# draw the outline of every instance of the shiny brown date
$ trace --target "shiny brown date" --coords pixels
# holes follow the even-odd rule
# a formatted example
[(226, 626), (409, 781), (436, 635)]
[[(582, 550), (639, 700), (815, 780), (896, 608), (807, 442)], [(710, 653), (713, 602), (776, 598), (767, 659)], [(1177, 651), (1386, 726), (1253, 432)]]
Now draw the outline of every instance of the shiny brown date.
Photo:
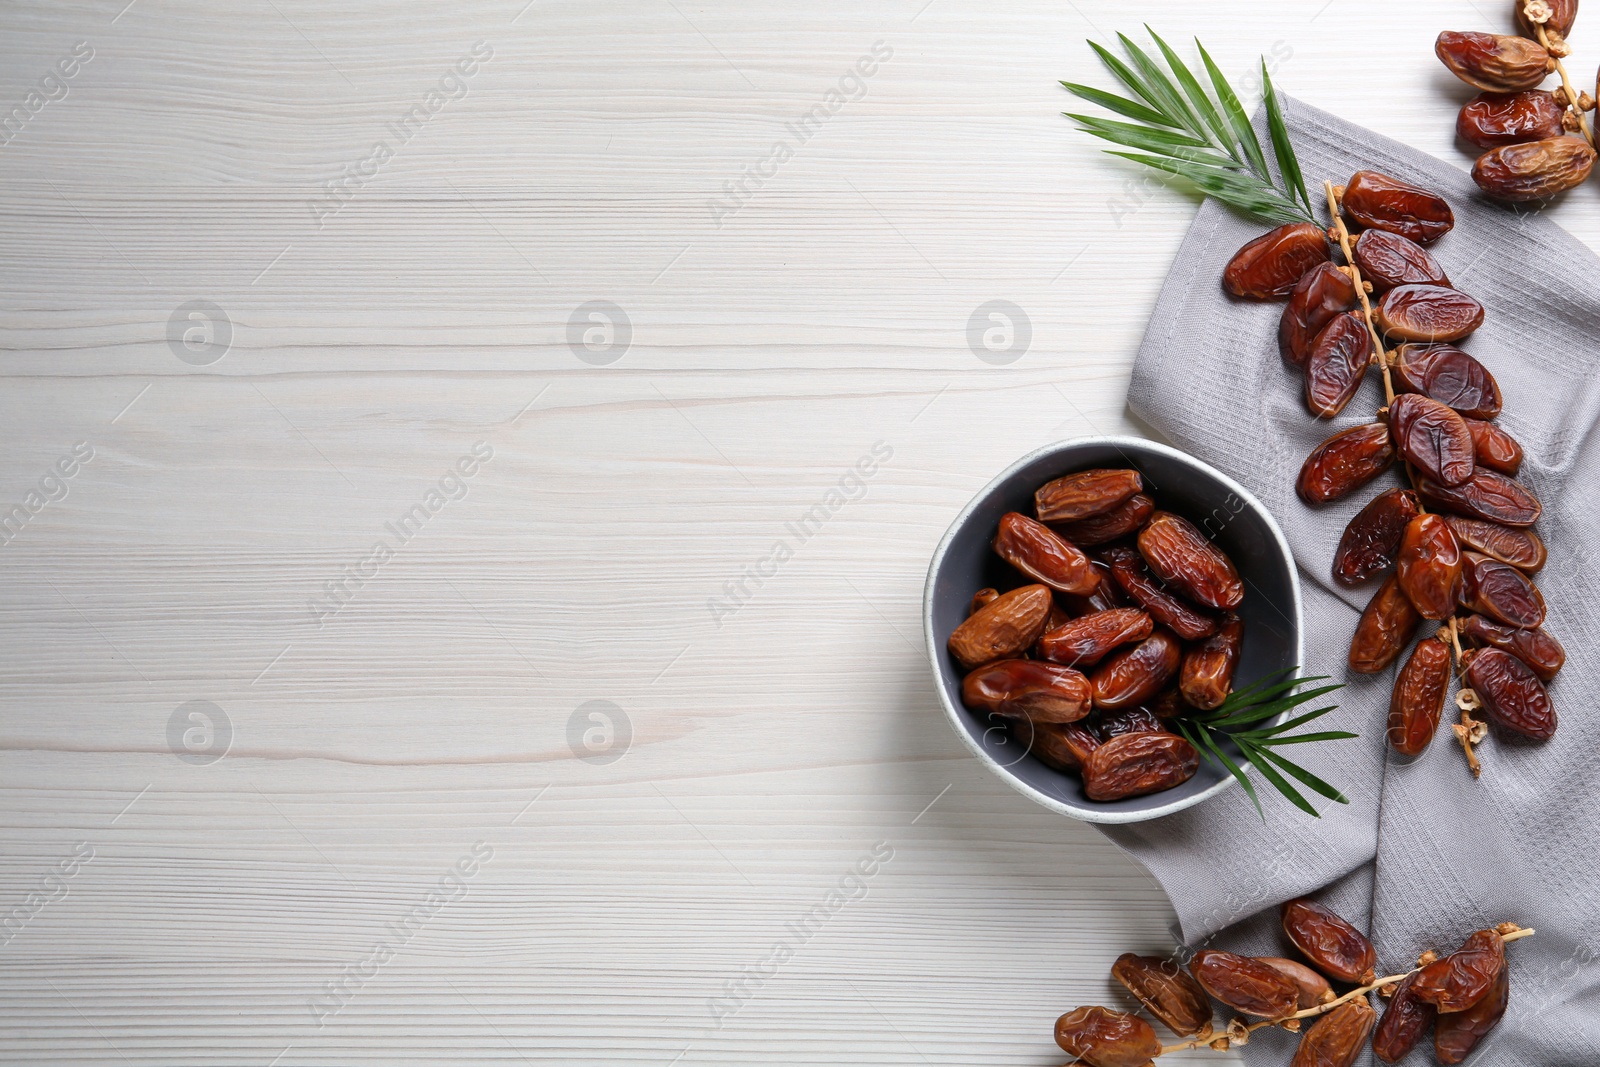
[(969, 604), (968, 616), (975, 614), (984, 607), (991, 603), (1000, 596), (998, 590), (991, 587), (982, 589), (975, 593)]
[(1155, 509), (1155, 503), (1151, 497), (1140, 493), (1102, 514), (1057, 526), (1057, 531), (1071, 544), (1086, 547), (1091, 547), (1110, 542), (1133, 533), (1143, 526)]
[(1288, 295), (1307, 271), (1331, 258), (1328, 243), (1323, 229), (1310, 223), (1291, 223), (1279, 227), (1247, 243), (1231, 259), (1224, 271), (1223, 282), (1228, 291), (1238, 297), (1265, 300)]
[(1137, 645), (1114, 653), (1101, 664), (1091, 678), (1095, 707), (1106, 710), (1115, 710), (1140, 704), (1159, 693), (1178, 671), (1182, 651), (1179, 641), (1167, 630), (1158, 629)]
[(1085, 667), (1094, 665), (1115, 648), (1134, 641), (1141, 641), (1150, 636), (1153, 626), (1152, 618), (1144, 611), (1134, 608), (1119, 608), (1085, 615), (1044, 633), (1040, 639), (1040, 652), (1047, 660), (1073, 667)]
[(970, 709), (1013, 717), (1024, 716), (1036, 722), (1064, 724), (1084, 718), (1092, 709), (1092, 693), (1088, 680), (1076, 670), (1040, 661), (1015, 659), (999, 661), (982, 666), (969, 673), (963, 681), (963, 701)]
[(992, 546), (997, 555), (1028, 577), (1060, 591), (1077, 595), (1088, 595), (1098, 588), (1100, 577), (1082, 551), (1065, 541), (1043, 524), (1016, 512), (1011, 512), (1002, 517)]
[(1384, 423), (1371, 423), (1341, 431), (1320, 444), (1306, 459), (1297, 480), (1297, 492), (1306, 503), (1313, 505), (1327, 503), (1340, 498), (1369, 482), (1391, 466), (1396, 458), (1389, 429)]
[(1514, 437), (1493, 423), (1479, 419), (1464, 419), (1473, 442), (1476, 464), (1509, 476), (1514, 476), (1520, 469), (1524, 456), (1523, 449)]
[(1596, 162), (1596, 151), (1577, 137), (1558, 136), (1528, 143), (1503, 146), (1487, 152), (1476, 161), (1472, 170), (1472, 178), (1490, 197), (1509, 202), (1523, 202), (1543, 199), (1575, 187), (1588, 178)]
[(1545, 600), (1535, 585), (1517, 568), (1479, 553), (1467, 552), (1464, 557), (1461, 586), (1458, 591), (1458, 602), (1462, 607), (1480, 614), (1496, 622), (1519, 629), (1534, 629), (1543, 625), (1546, 615)]
[(1200, 611), (1164, 588), (1151, 576), (1142, 557), (1130, 548), (1119, 548), (1106, 551), (1106, 557), (1117, 584), (1159, 624), (1170, 629), (1184, 640), (1193, 641), (1207, 637), (1217, 630), (1217, 619)]
[(1100, 582), (1095, 592), (1085, 597), (1078, 597), (1067, 594), (1059, 594), (1057, 598), (1067, 605), (1073, 615), (1081, 615), (1133, 605), (1132, 601), (1125, 595), (1112, 576), (1109, 565), (1102, 560), (1091, 558), (1092, 563), (1100, 578)]
[(1102, 744), (1100, 737), (1080, 722), (1062, 725), (1037, 724), (1028, 719), (1013, 722), (1011, 732), (1031, 754), (1053, 769), (1066, 772), (1080, 772), (1091, 754)]
[(1187, 1037), (1199, 1033), (1212, 1020), (1213, 1010), (1206, 993), (1191, 975), (1169, 960), (1158, 957), (1125, 953), (1116, 960), (1111, 969), (1112, 977), (1122, 984), (1147, 1010), (1176, 1034)]
[(1558, 724), (1557, 714), (1542, 683), (1530, 667), (1514, 656), (1496, 647), (1472, 649), (1462, 657), (1467, 666), (1466, 681), (1482, 700), (1490, 721), (1501, 729), (1539, 741), (1547, 741), (1555, 734)]
[(1143, 706), (1135, 706), (1103, 714), (1099, 719), (1097, 731), (1103, 742), (1118, 736), (1134, 733), (1163, 733), (1168, 732), (1155, 712)]
[(1456, 486), (1470, 479), (1476, 468), (1476, 453), (1473, 435), (1462, 416), (1443, 403), (1415, 393), (1397, 395), (1389, 408), (1389, 426), (1398, 453), (1420, 473), (1445, 486)]
[(1421, 394), (1445, 404), (1467, 417), (1486, 419), (1497, 417), (1502, 408), (1502, 396), (1497, 381), (1481, 363), (1463, 350), (1451, 345), (1405, 344), (1398, 349), (1393, 370), (1397, 389), (1404, 392)]
[(1137, 471), (1124, 469), (1096, 469), (1071, 474), (1052, 480), (1035, 492), (1036, 515), (1041, 522), (1062, 523), (1077, 521), (1109, 512), (1143, 490), (1142, 478)]
[(1397, 576), (1391, 575), (1377, 591), (1363, 613), (1352, 638), (1349, 659), (1350, 668), (1359, 673), (1374, 674), (1387, 669), (1405, 648), (1421, 620), (1421, 616), (1400, 587)]
[(970, 669), (993, 660), (1017, 657), (1031, 646), (1043, 630), (1053, 603), (1049, 587), (1035, 584), (1022, 587), (1002, 594), (958, 626), (949, 638), (949, 649), (963, 666)]
[(1458, 115), (1456, 130), (1461, 138), (1482, 149), (1486, 149), (1561, 136), (1564, 132), (1563, 119), (1565, 108), (1556, 102), (1552, 93), (1542, 90), (1529, 90), (1515, 93), (1482, 93), (1462, 107)]
[(1211, 710), (1220, 706), (1232, 690), (1232, 680), (1241, 654), (1243, 635), (1243, 624), (1237, 617), (1230, 614), (1223, 617), (1217, 633), (1191, 648), (1184, 656), (1179, 677), (1179, 692), (1191, 706), (1203, 710)]
[(1258, 961), (1269, 966), (1294, 982), (1299, 991), (1298, 1009), (1303, 1010), (1317, 1006), (1334, 998), (1334, 993), (1327, 979), (1316, 971), (1297, 961), (1276, 957), (1255, 957)]
[(1348, 312), (1333, 319), (1314, 340), (1304, 365), (1304, 397), (1307, 408), (1317, 418), (1331, 418), (1339, 414), (1358, 391), (1372, 360), (1373, 344), (1364, 316), (1359, 312)]
[(1160, 1055), (1161, 1045), (1152, 1026), (1138, 1016), (1097, 1006), (1079, 1008), (1060, 1017), (1056, 1025), (1056, 1040), (1062, 1049), (1090, 1067), (1147, 1067), (1153, 1057)]
[(1318, 970), (1336, 980), (1353, 983), (1371, 980), (1376, 964), (1376, 951), (1366, 936), (1337, 914), (1306, 897), (1284, 902), (1280, 913), (1282, 928), (1295, 947), (1307, 957)]
[(1416, 487), (1420, 495), (1426, 503), (1473, 518), (1516, 528), (1527, 528), (1536, 523), (1542, 511), (1541, 505), (1532, 492), (1518, 482), (1496, 472), (1481, 468), (1466, 482), (1456, 487), (1445, 487), (1425, 477), (1419, 478)]
[(1198, 770), (1199, 754), (1186, 739), (1170, 733), (1139, 732), (1119, 735), (1107, 741), (1094, 751), (1084, 765), (1083, 778), (1086, 797), (1097, 802), (1108, 802), (1172, 789), (1188, 781)]
[(1344, 212), (1362, 226), (1396, 233), (1422, 245), (1430, 244), (1452, 228), (1454, 223), (1453, 213), (1444, 198), (1417, 186), (1375, 171), (1360, 171), (1353, 175), (1346, 185), (1341, 202)]
[(1473, 32), (1444, 31), (1436, 39), (1436, 55), (1450, 71), (1467, 84), (1482, 91), (1501, 93), (1534, 89), (1545, 79), (1552, 67), (1550, 55), (1543, 46), (1524, 37)]
[(1464, 546), (1517, 567), (1525, 572), (1534, 573), (1543, 567), (1547, 557), (1547, 550), (1541, 538), (1532, 530), (1511, 528), (1491, 522), (1454, 515), (1446, 515), (1445, 519), (1456, 533), (1458, 539)]
[(1415, 1048), (1435, 1019), (1437, 1008), (1417, 998), (1413, 990), (1417, 976), (1415, 972), (1401, 982), (1396, 988), (1372, 1038), (1372, 1049), (1379, 1060), (1387, 1064), (1399, 1063)]
[(1272, 1019), (1281, 1018), (1295, 1012), (1300, 995), (1298, 985), (1267, 964), (1252, 958), (1223, 951), (1206, 949), (1196, 953), (1190, 964), (1190, 970), (1210, 995), (1228, 1007), (1248, 1015)]
[(1430, 284), (1407, 284), (1391, 289), (1381, 297), (1375, 309), (1375, 324), (1386, 336), (1414, 342), (1451, 342), (1467, 336), (1481, 325), (1485, 312), (1483, 306), (1471, 297), (1456, 290)]
[(1432, 284), (1450, 286), (1449, 278), (1431, 254), (1409, 238), (1374, 229), (1361, 232), (1354, 245), (1354, 258), (1364, 280), (1370, 281), (1376, 291), (1381, 292), (1404, 284)]
[(1504, 940), (1495, 930), (1479, 930), (1470, 935), (1458, 950), (1427, 965), (1417, 973), (1413, 991), (1419, 1000), (1434, 1005), (1442, 1015), (1467, 1010), (1488, 994), (1505, 965)]
[(1303, 365), (1316, 338), (1335, 317), (1358, 307), (1359, 301), (1353, 281), (1347, 273), (1331, 263), (1321, 263), (1306, 273), (1295, 286), (1280, 322), (1279, 335), (1281, 352), (1286, 361), (1296, 366)]
[(1387, 734), (1389, 743), (1396, 752), (1407, 757), (1419, 756), (1434, 738), (1448, 696), (1451, 665), (1450, 647), (1437, 637), (1428, 637), (1419, 642), (1397, 678), (1391, 697)]
[(1458, 591), (1462, 582), (1463, 554), (1453, 532), (1440, 515), (1424, 514), (1413, 520), (1406, 528), (1397, 559), (1396, 575), (1401, 588), (1423, 618), (1442, 621), (1454, 614)]
[(1137, 538), (1138, 550), (1152, 571), (1161, 579), (1204, 606), (1220, 610), (1230, 610), (1239, 606), (1243, 599), (1243, 584), (1231, 560), (1190, 521), (1173, 513), (1157, 511)]
[(1342, 584), (1355, 585), (1391, 569), (1394, 565), (1405, 529), (1419, 513), (1416, 494), (1408, 490), (1393, 489), (1379, 495), (1351, 520), (1340, 540), (1333, 565), (1333, 577)]
[(1541, 681), (1548, 683), (1559, 673), (1565, 662), (1565, 652), (1559, 641), (1543, 629), (1519, 629), (1494, 622), (1479, 615), (1471, 615), (1463, 622), (1464, 635), (1478, 644), (1499, 649), (1512, 655), (1529, 667)]
[(1290, 1067), (1352, 1067), (1365, 1048), (1367, 1038), (1377, 1021), (1376, 1012), (1363, 996), (1341, 1005), (1317, 1019), (1305, 1032), (1291, 1061)]
[(1506, 969), (1502, 968), (1489, 993), (1471, 1007), (1463, 1011), (1439, 1016), (1435, 1029), (1435, 1058), (1440, 1064), (1453, 1065), (1462, 1063), (1505, 1014), (1509, 997), (1509, 976)]
[[(1551, 16), (1545, 24), (1547, 31), (1552, 31), (1564, 38), (1569, 36), (1578, 11), (1579, 0), (1544, 0), (1551, 11)], [(1512, 0), (1519, 28), (1530, 40), (1538, 40), (1538, 34), (1533, 23), (1527, 18), (1525, 10), (1525, 0)]]

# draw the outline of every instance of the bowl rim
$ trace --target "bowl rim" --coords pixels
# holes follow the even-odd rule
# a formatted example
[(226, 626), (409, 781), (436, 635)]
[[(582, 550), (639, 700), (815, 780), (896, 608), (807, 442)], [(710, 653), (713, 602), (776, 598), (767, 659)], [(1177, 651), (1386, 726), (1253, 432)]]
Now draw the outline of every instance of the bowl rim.
[(963, 718), (964, 710), (953, 701), (940, 672), (940, 657), (944, 651), (934, 632), (933, 611), (936, 580), (952, 541), (982, 503), (1018, 472), (1041, 459), (1077, 447), (1110, 446), (1122, 452), (1144, 452), (1162, 455), (1213, 477), (1253, 508), (1263, 519), (1288, 567), (1295, 633), (1295, 662), (1303, 665), (1305, 641), (1303, 600), (1298, 564), (1284, 534), (1273, 515), (1253, 493), (1214, 466), (1160, 441), (1125, 435), (1089, 435), (1057, 441), (1036, 449), (1014, 461), (976, 492), (954, 518), (934, 552), (926, 575), (923, 602), (924, 638), (938, 698), (953, 731), (972, 755), (1014, 790), (1046, 808), (1080, 821), (1103, 824), (1127, 824), (1147, 821), (1185, 810), (1238, 784), (1230, 773), (1199, 793), (1152, 808), (1130, 812), (1074, 807), (1038, 790), (1003, 768), (969, 733)]

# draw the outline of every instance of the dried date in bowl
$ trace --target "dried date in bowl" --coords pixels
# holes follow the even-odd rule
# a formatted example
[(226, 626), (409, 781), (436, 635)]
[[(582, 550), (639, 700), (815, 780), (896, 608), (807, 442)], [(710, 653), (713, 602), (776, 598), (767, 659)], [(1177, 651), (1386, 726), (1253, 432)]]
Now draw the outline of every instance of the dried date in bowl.
[[(1030, 512), (1034, 491), (1053, 480), (1087, 470), (1135, 469), (1141, 473), (1143, 493), (1196, 525), (1230, 557), (1247, 592), (1237, 612), (1245, 634), (1235, 675), (1241, 684), (1303, 664), (1300, 590), (1296, 564), (1274, 520), (1249, 491), (1213, 468), (1170, 447), (1134, 437), (1081, 439), (1053, 444), (1019, 460), (978, 493), (959, 514), (933, 556), (924, 601), (924, 634), (939, 701), (962, 744), (1009, 786), (1050, 810), (1086, 821), (1128, 823), (1154, 818), (1191, 806), (1238, 784), (1226, 770), (1206, 761), (1187, 782), (1164, 792), (1105, 802), (1089, 801), (1077, 776), (1046, 764), (1043, 745), (1036, 738), (1030, 751), (1026, 726), (1012, 728), (962, 704), (961, 684), (967, 672), (946, 651), (947, 636), (965, 619), (974, 592), (987, 586), (1006, 590), (1018, 577), (989, 547), (1002, 516), (1011, 511)], [(1053, 729), (1064, 733), (1081, 727), (1082, 721)], [(1068, 597), (1056, 593), (1056, 600), (1066, 606)]]

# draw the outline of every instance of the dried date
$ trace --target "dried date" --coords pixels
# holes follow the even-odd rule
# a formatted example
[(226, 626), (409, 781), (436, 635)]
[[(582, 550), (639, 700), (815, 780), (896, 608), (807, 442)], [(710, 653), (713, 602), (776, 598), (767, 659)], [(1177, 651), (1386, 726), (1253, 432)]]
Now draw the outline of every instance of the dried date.
[(1418, 999), (1435, 1006), (1442, 1015), (1466, 1010), (1488, 995), (1505, 965), (1504, 941), (1496, 930), (1479, 930), (1470, 935), (1458, 950), (1427, 965), (1417, 973), (1413, 991)]
[(1397, 395), (1389, 409), (1389, 425), (1398, 453), (1419, 472), (1445, 486), (1457, 486), (1470, 479), (1476, 468), (1474, 437), (1462, 416), (1443, 403), (1415, 393)]
[(1141, 555), (1129, 548), (1107, 550), (1106, 557), (1117, 584), (1159, 624), (1171, 630), (1184, 640), (1195, 641), (1209, 636), (1217, 630), (1217, 620), (1193, 607), (1176, 595), (1163, 588), (1150, 574)]
[(1231, 560), (1190, 521), (1173, 513), (1157, 511), (1137, 538), (1138, 550), (1152, 571), (1161, 579), (1204, 606), (1220, 610), (1230, 610), (1239, 606), (1243, 599), (1243, 584)]
[(1136, 532), (1148, 521), (1155, 508), (1154, 499), (1140, 492), (1108, 511), (1092, 517), (1059, 525), (1056, 530), (1069, 542), (1077, 546), (1090, 547), (1105, 544)]
[(1060, 1017), (1056, 1025), (1056, 1040), (1062, 1049), (1090, 1067), (1147, 1067), (1153, 1057), (1160, 1055), (1161, 1045), (1152, 1026), (1137, 1015), (1115, 1011), (1097, 1006), (1079, 1008)]
[(1078, 521), (1109, 512), (1143, 490), (1143, 481), (1138, 471), (1123, 469), (1095, 469), (1067, 475), (1053, 480), (1036, 491), (1035, 502), (1038, 520), (1048, 523), (1062, 523)]
[(1392, 489), (1378, 496), (1351, 520), (1340, 540), (1333, 565), (1333, 577), (1342, 584), (1355, 585), (1391, 569), (1394, 565), (1405, 529), (1420, 513), (1416, 494), (1410, 490)]
[(1451, 669), (1451, 647), (1436, 637), (1429, 637), (1418, 643), (1396, 680), (1389, 710), (1387, 735), (1390, 745), (1397, 753), (1409, 757), (1420, 756), (1434, 737), (1448, 697)]
[(1306, 898), (1299, 898), (1284, 903), (1281, 908), (1281, 925), (1290, 941), (1323, 973), (1337, 980), (1353, 983), (1372, 981), (1376, 964), (1375, 949), (1365, 935), (1332, 911)]
[(1364, 230), (1358, 237), (1353, 248), (1355, 262), (1365, 280), (1372, 282), (1374, 289), (1379, 292), (1406, 284), (1429, 284), (1450, 286), (1449, 278), (1431, 254), (1424, 248), (1408, 238), (1380, 230)]
[(1222, 704), (1232, 690), (1232, 680), (1240, 657), (1243, 640), (1243, 624), (1235, 615), (1224, 615), (1217, 633), (1191, 648), (1184, 656), (1180, 672), (1179, 690), (1182, 696), (1192, 707), (1203, 710), (1213, 710)]
[(1484, 420), (1468, 418), (1464, 420), (1472, 439), (1476, 464), (1509, 476), (1514, 476), (1520, 469), (1524, 456), (1523, 448), (1511, 435), (1493, 423)]
[(997, 555), (1028, 577), (1063, 592), (1078, 595), (1088, 595), (1097, 589), (1101, 578), (1082, 551), (1065, 541), (1043, 524), (1016, 512), (1011, 512), (1002, 517), (992, 546)]
[(1445, 404), (1467, 417), (1490, 419), (1498, 415), (1502, 407), (1502, 396), (1497, 381), (1481, 363), (1463, 350), (1451, 345), (1405, 344), (1398, 349), (1394, 369), (1395, 385), (1400, 391), (1421, 394)]
[(1104, 714), (1099, 719), (1097, 731), (1103, 741), (1108, 741), (1115, 737), (1125, 734), (1140, 733), (1163, 733), (1168, 732), (1154, 712), (1143, 706), (1135, 706)]
[(1427, 246), (1454, 227), (1454, 217), (1448, 203), (1441, 197), (1417, 186), (1378, 172), (1368, 170), (1355, 173), (1345, 187), (1341, 202), (1344, 212), (1362, 226), (1394, 233)]
[(1156, 629), (1150, 636), (1137, 645), (1114, 653), (1103, 662), (1091, 678), (1095, 707), (1107, 710), (1115, 710), (1140, 704), (1159, 693), (1177, 673), (1180, 664), (1181, 646), (1177, 639), (1166, 630)]
[(1467, 552), (1464, 559), (1458, 601), (1461, 606), (1505, 625), (1520, 629), (1534, 629), (1543, 625), (1546, 615), (1546, 606), (1541, 593), (1521, 571), (1510, 565), (1482, 554)]
[(1320, 444), (1307, 458), (1297, 479), (1297, 492), (1306, 503), (1313, 505), (1327, 503), (1340, 498), (1369, 482), (1391, 466), (1395, 458), (1389, 427), (1381, 423), (1371, 423), (1341, 431)]
[(1482, 91), (1501, 93), (1535, 89), (1554, 67), (1549, 52), (1537, 42), (1518, 36), (1470, 32), (1444, 31), (1436, 39), (1436, 54), (1443, 64), (1462, 81)]
[(1518, 482), (1491, 470), (1479, 468), (1467, 482), (1455, 487), (1446, 487), (1425, 477), (1417, 479), (1416, 489), (1426, 503), (1473, 518), (1516, 528), (1527, 528), (1536, 523), (1542, 511), (1540, 503), (1532, 492)]
[(1317, 336), (1338, 315), (1358, 308), (1359, 301), (1353, 281), (1345, 271), (1328, 262), (1319, 264), (1304, 275), (1296, 285), (1280, 321), (1279, 335), (1281, 351), (1285, 360), (1296, 366), (1303, 366)]
[(1078, 671), (1058, 665), (1031, 660), (999, 660), (969, 672), (963, 682), (963, 701), (973, 710), (1013, 717), (1026, 717), (1036, 722), (1062, 724), (1073, 722), (1086, 717), (1092, 709), (1092, 693), (1088, 680)]
[(1012, 725), (1012, 734), (1022, 741), (1029, 752), (1052, 769), (1065, 772), (1080, 772), (1090, 756), (1102, 743), (1099, 737), (1080, 722), (1062, 725), (1035, 724), (1032, 720), (1025, 720)]
[(1040, 640), (1040, 652), (1045, 659), (1072, 667), (1092, 667), (1118, 646), (1146, 639), (1152, 633), (1153, 621), (1146, 612), (1133, 608), (1120, 608), (1089, 614), (1068, 622), (1043, 634)]
[(958, 661), (969, 670), (990, 661), (1017, 657), (1031, 646), (1043, 630), (1053, 602), (1049, 587), (1042, 585), (1028, 585), (1002, 594), (958, 626), (949, 638), (949, 648)]
[(1575, 187), (1587, 179), (1594, 167), (1597, 158), (1595, 150), (1577, 137), (1558, 136), (1528, 143), (1503, 146), (1487, 152), (1476, 161), (1472, 170), (1472, 178), (1489, 196), (1509, 202), (1522, 202), (1543, 199)]
[(1458, 115), (1456, 130), (1461, 138), (1482, 149), (1491, 149), (1509, 145), (1561, 136), (1564, 132), (1563, 119), (1566, 109), (1557, 103), (1551, 91), (1529, 90), (1515, 93), (1482, 93), (1462, 107)]
[(1365, 317), (1359, 312), (1348, 312), (1335, 318), (1325, 327), (1312, 344), (1304, 365), (1304, 397), (1307, 408), (1317, 418), (1331, 418), (1339, 414), (1358, 391), (1372, 360), (1373, 346)]
[[(1569, 36), (1577, 14), (1579, 0), (1545, 0), (1552, 15), (1544, 25), (1547, 31), (1553, 32), (1563, 38)], [(1523, 34), (1532, 40), (1538, 40), (1538, 34), (1534, 24), (1527, 18), (1525, 10), (1525, 0), (1512, 0), (1518, 25)]]
[(1223, 284), (1234, 296), (1259, 300), (1266, 300), (1288, 295), (1307, 271), (1331, 258), (1325, 231), (1310, 223), (1291, 223), (1279, 227), (1247, 243), (1231, 259), (1224, 271)]
[(997, 589), (991, 587), (978, 590), (969, 603), (968, 616), (974, 615), (980, 610), (1001, 596)]
[(1435, 1058), (1440, 1064), (1453, 1065), (1462, 1063), (1503, 1016), (1507, 1008), (1509, 996), (1509, 976), (1506, 969), (1502, 968), (1489, 993), (1471, 1007), (1462, 1012), (1439, 1015), (1435, 1029)]
[(1443, 620), (1454, 614), (1463, 570), (1462, 552), (1453, 532), (1440, 515), (1424, 514), (1413, 520), (1406, 528), (1397, 560), (1396, 576), (1403, 591), (1424, 619)]
[(1472, 649), (1463, 655), (1467, 683), (1482, 700), (1490, 721), (1501, 729), (1538, 741), (1547, 741), (1555, 734), (1558, 724), (1557, 714), (1542, 683), (1531, 667), (1509, 653), (1493, 647)]
[(1386, 336), (1412, 342), (1450, 342), (1466, 337), (1481, 325), (1485, 312), (1483, 306), (1471, 297), (1456, 290), (1429, 284), (1407, 284), (1391, 289), (1381, 297), (1375, 309), (1374, 319), (1377, 326)]
[(1187, 1037), (1200, 1033), (1212, 1020), (1212, 1006), (1204, 990), (1191, 975), (1169, 960), (1158, 957), (1124, 953), (1112, 965), (1111, 973), (1147, 1010), (1176, 1034)]
[(1295, 983), (1299, 991), (1298, 1009), (1305, 1010), (1335, 999), (1334, 993), (1327, 979), (1316, 971), (1297, 961), (1276, 957), (1255, 957), (1258, 961), (1269, 966)]
[(1418, 1045), (1437, 1015), (1437, 1009), (1416, 997), (1413, 987), (1418, 976), (1414, 973), (1402, 981), (1396, 988), (1372, 1038), (1372, 1049), (1379, 1060), (1387, 1064), (1399, 1063)]
[(1528, 573), (1536, 572), (1543, 567), (1547, 557), (1547, 550), (1541, 538), (1533, 530), (1509, 528), (1492, 522), (1455, 515), (1446, 515), (1445, 519), (1455, 532), (1459, 541), (1466, 547), (1513, 565)]
[(1366, 1041), (1377, 1020), (1376, 1012), (1363, 996), (1340, 1005), (1319, 1018), (1307, 1029), (1298, 1046), (1290, 1067), (1352, 1067), (1365, 1048)]
[(1092, 801), (1107, 802), (1169, 790), (1185, 783), (1196, 773), (1199, 763), (1198, 753), (1188, 741), (1174, 734), (1142, 732), (1123, 734), (1108, 740), (1092, 753), (1082, 769), (1085, 794)]
[(1296, 984), (1266, 963), (1225, 951), (1205, 949), (1196, 954), (1190, 964), (1191, 972), (1210, 995), (1228, 1007), (1248, 1015), (1272, 1019), (1282, 1018), (1295, 1012), (1300, 993)]
[(1543, 629), (1520, 629), (1494, 622), (1479, 615), (1470, 615), (1462, 624), (1464, 635), (1478, 644), (1499, 649), (1514, 656), (1530, 668), (1541, 681), (1548, 683), (1559, 673), (1565, 662), (1565, 652), (1559, 641)]
[(1391, 575), (1376, 592), (1363, 613), (1352, 638), (1349, 660), (1351, 669), (1359, 673), (1374, 674), (1387, 669), (1405, 648), (1421, 620), (1421, 616), (1400, 587), (1397, 576)]

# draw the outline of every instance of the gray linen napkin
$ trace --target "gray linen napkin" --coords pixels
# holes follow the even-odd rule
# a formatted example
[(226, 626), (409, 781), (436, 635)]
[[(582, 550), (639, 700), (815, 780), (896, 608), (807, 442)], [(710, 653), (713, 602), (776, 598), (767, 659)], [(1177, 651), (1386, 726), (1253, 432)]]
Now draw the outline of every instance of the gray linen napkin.
[[(1313, 770), (1346, 791), (1350, 806), (1326, 804), (1320, 821), (1302, 815), (1264, 788), (1265, 826), (1238, 788), (1168, 819), (1104, 831), (1155, 875), (1173, 901), (1184, 942), (1290, 955), (1276, 928), (1276, 905), (1314, 890), (1357, 924), (1368, 921), (1384, 967), (1404, 971), (1423, 948), (1451, 949), (1472, 930), (1510, 919), (1539, 931), (1510, 949), (1512, 992), (1509, 1014), (1471, 1061), (1476, 1065), (1555, 1067), (1600, 1064), (1600, 795), (1597, 655), (1600, 609), (1593, 573), (1600, 556), (1600, 524), (1592, 497), (1600, 469), (1600, 447), (1591, 432), (1600, 414), (1600, 260), (1547, 216), (1493, 204), (1460, 169), (1296, 101), (1285, 100), (1286, 118), (1315, 202), (1323, 178), (1342, 183), (1357, 169), (1375, 169), (1441, 192), (1455, 210), (1456, 227), (1431, 249), (1456, 286), (1486, 304), (1484, 327), (1462, 344), (1495, 373), (1506, 397), (1501, 422), (1528, 454), (1520, 477), (1545, 503), (1540, 530), (1550, 546), (1550, 561), (1538, 580), (1549, 604), (1548, 628), (1565, 643), (1569, 662), (1550, 690), (1561, 714), (1557, 737), (1542, 746), (1493, 736), (1479, 747), (1484, 776), (1474, 782), (1446, 724), (1422, 758), (1409, 764), (1385, 754), (1385, 718), (1394, 671), (1370, 678), (1347, 672), (1348, 637), (1372, 589), (1345, 590), (1330, 579), (1331, 558), (1346, 523), (1378, 490), (1400, 482), (1392, 473), (1347, 500), (1314, 510), (1297, 499), (1293, 482), (1305, 455), (1332, 432), (1370, 419), (1383, 400), (1377, 374), (1334, 423), (1314, 421), (1302, 405), (1300, 375), (1280, 361), (1275, 334), (1283, 304), (1234, 301), (1219, 286), (1223, 266), (1239, 247), (1268, 228), (1208, 200), (1201, 208), (1162, 290), (1133, 370), (1129, 408), (1174, 443), (1235, 477), (1257, 494), (1283, 526), (1301, 569), (1305, 595), (1307, 671), (1349, 683), (1331, 720), (1363, 734), (1360, 740), (1307, 746), (1296, 754)], [(1266, 1033), (1244, 1053), (1251, 1063), (1286, 1064), (1292, 1043)], [(1430, 1045), (1406, 1062), (1433, 1063)]]

